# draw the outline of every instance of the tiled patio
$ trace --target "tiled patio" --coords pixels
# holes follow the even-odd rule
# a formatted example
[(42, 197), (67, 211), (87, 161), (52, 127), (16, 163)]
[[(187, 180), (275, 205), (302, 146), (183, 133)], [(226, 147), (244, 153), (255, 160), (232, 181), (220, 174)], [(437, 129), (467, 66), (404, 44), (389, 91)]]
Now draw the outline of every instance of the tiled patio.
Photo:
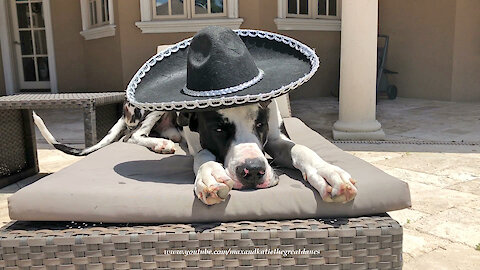
[[(480, 252), (474, 248), (480, 241), (480, 103), (460, 103), (407, 99), (381, 100), (378, 104), (377, 116), (382, 125), (390, 143), (337, 143), (338, 146), (356, 156), (409, 183), (412, 196), (412, 208), (389, 213), (404, 226), (404, 269), (479, 269), (480, 261)], [(338, 105), (335, 98), (314, 99), (292, 101), (293, 114), (301, 119), (326, 137), (331, 138), (331, 127), (337, 118)], [(83, 133), (80, 113), (60, 111), (41, 115), (54, 134), (64, 141), (77, 144), (81, 142)], [(42, 175), (57, 171), (81, 158), (72, 157), (54, 150), (39, 139), (40, 148), (39, 153), (40, 168)], [(12, 193), (40, 177), (33, 177), (0, 190), (0, 222), (5, 223), (9, 221), (6, 200)]]

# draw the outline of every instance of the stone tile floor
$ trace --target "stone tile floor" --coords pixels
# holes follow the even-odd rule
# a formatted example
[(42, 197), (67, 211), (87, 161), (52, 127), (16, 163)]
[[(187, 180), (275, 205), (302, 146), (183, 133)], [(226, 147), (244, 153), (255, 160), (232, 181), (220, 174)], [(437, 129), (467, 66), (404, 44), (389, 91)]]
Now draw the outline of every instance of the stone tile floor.
[[(408, 99), (392, 100), (380, 100), (377, 107), (377, 118), (381, 122), (390, 143), (335, 143), (342, 149), (358, 157), (403, 180), (409, 184), (412, 198), (412, 208), (388, 213), (404, 226), (404, 269), (480, 269), (480, 252), (474, 249), (480, 242), (480, 103), (461, 103)], [(3, 225), (9, 221), (7, 203), (7, 199), (11, 194), (45, 175), (59, 170), (82, 158), (63, 154), (47, 145), (39, 138), (39, 160), (41, 174), (21, 181), (0, 190), (0, 221)], [(315, 99), (292, 101), (293, 114), (326, 137), (331, 139), (331, 127), (337, 118), (338, 103), (335, 98), (319, 98)], [(78, 144), (83, 133), (81, 113), (60, 111), (41, 115), (54, 134), (67, 142)], [(436, 144), (416, 144), (411, 142), (432, 143)], [(453, 141), (461, 144), (449, 144)], [(398, 141), (405, 142), (398, 145)]]

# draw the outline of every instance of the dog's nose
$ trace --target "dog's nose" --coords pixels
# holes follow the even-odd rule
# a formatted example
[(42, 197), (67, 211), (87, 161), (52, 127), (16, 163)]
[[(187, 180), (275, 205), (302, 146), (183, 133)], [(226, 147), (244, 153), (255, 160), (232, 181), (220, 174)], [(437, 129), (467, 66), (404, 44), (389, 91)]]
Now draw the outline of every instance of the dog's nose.
[(263, 159), (256, 158), (254, 159), (246, 159), (245, 162), (236, 168), (236, 173), (239, 180), (246, 186), (254, 187), (259, 184), (263, 182), (262, 178), (266, 173), (266, 165)]

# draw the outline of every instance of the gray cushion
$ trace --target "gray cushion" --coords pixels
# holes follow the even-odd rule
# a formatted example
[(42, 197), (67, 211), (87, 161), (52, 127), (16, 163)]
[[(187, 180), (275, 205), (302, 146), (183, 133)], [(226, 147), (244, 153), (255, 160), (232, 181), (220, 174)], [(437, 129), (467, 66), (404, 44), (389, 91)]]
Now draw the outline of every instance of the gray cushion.
[(124, 143), (115, 143), (96, 152), (68, 167), (44, 178), (22, 189), (9, 198), (9, 211), (11, 219), (30, 221), (66, 221), (156, 223), (220, 222), (246, 220), (297, 219), (320, 217), (350, 217), (381, 213), (405, 208), (411, 205), (408, 185), (376, 168), (368, 163), (344, 152), (307, 127), (299, 119), (289, 118), (285, 120), (286, 129), (292, 139), (311, 148), (327, 161), (345, 169), (357, 180), (358, 194), (354, 201), (346, 204), (338, 204), (324, 203), (317, 192), (302, 180), (300, 173), (294, 170), (286, 170), (281, 174), (279, 184), (273, 188), (251, 191), (241, 191), (233, 190), (225, 202), (212, 206), (206, 206), (193, 195), (194, 174), (192, 170), (192, 158), (184, 155), (167, 155), (156, 154), (141, 146)]

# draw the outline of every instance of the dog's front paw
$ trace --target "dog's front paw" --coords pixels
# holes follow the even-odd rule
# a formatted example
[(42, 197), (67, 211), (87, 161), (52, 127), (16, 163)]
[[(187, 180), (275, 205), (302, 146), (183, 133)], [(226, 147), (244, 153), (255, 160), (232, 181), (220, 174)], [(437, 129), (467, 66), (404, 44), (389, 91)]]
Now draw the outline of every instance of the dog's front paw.
[(328, 164), (323, 164), (316, 167), (310, 167), (303, 173), (304, 178), (319, 192), (323, 200), (327, 202), (340, 202), (345, 203), (354, 199), (357, 193), (357, 188), (355, 187), (356, 181), (344, 170), (336, 166)]
[(156, 144), (152, 149), (154, 152), (162, 154), (171, 154), (175, 153), (175, 145), (173, 141), (166, 139), (160, 138), (157, 140), (160, 140)]
[(194, 190), (197, 197), (203, 202), (208, 205), (211, 205), (219, 203), (225, 200), (232, 188), (234, 183), (232, 179), (226, 174), (225, 170), (222, 165), (216, 162), (210, 161), (202, 165), (198, 170), (197, 175), (195, 181)]

